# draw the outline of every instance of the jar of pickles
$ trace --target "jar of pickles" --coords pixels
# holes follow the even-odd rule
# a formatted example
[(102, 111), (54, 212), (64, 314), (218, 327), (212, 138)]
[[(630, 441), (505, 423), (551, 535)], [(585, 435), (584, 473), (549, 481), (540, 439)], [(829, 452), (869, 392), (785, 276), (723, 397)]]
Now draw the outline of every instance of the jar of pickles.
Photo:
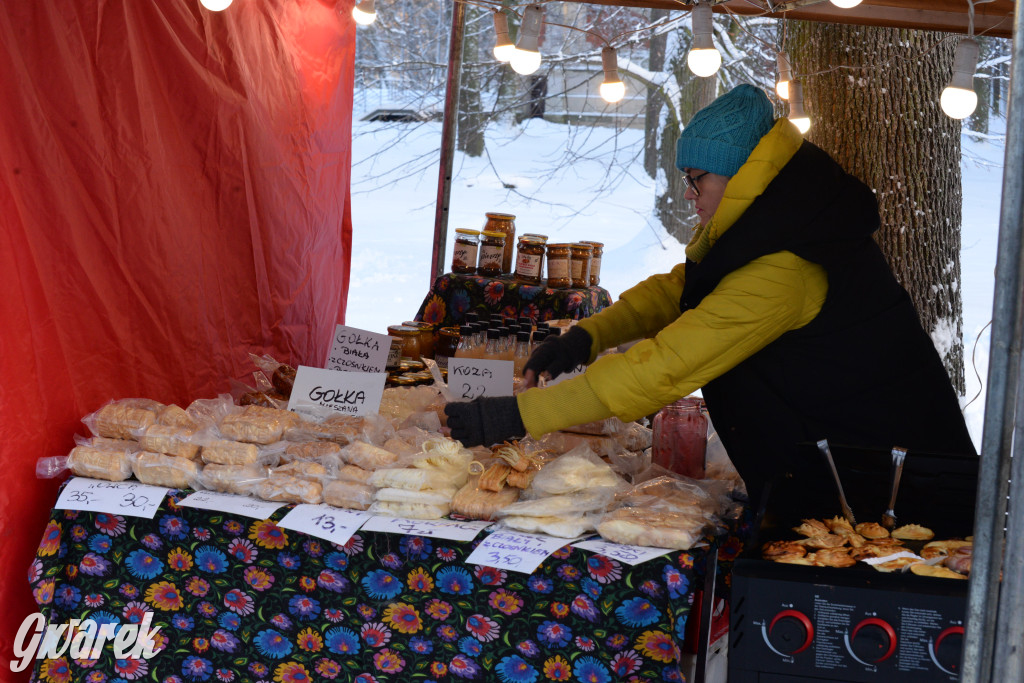
[(514, 221), (516, 215), (500, 213), (485, 213), (487, 220), (484, 227), (484, 231), (500, 232), (505, 236), (504, 249), (501, 262), (501, 273), (508, 274), (512, 272), (515, 244), (515, 238), (516, 230)]
[(603, 243), (594, 241), (582, 241), (581, 243), (593, 246), (591, 261), (589, 282), (590, 286), (598, 286), (600, 283), (600, 274), (603, 251)]
[(583, 243), (572, 243), (570, 249), (570, 272), (571, 286), (574, 288), (585, 288), (589, 286), (590, 282), (590, 272), (592, 253), (592, 245)]
[(519, 241), (515, 275), (516, 280), (526, 284), (539, 285), (541, 281), (542, 265), (545, 252), (545, 247), (543, 243), (529, 238), (524, 234)]
[(570, 245), (566, 243), (553, 243), (546, 246), (547, 266), (547, 286), (551, 288), (567, 288), (571, 287), (570, 268)]
[(501, 232), (485, 230), (481, 241), (477, 273), (489, 277), (496, 277), (502, 273), (502, 261), (505, 248), (505, 234)]
[(401, 359), (421, 360), (420, 335), (420, 330), (416, 327), (405, 325), (393, 325), (386, 328), (390, 337), (400, 340), (401, 344)]
[(457, 227), (451, 267), (452, 273), (467, 274), (475, 274), (477, 265), (480, 231)]

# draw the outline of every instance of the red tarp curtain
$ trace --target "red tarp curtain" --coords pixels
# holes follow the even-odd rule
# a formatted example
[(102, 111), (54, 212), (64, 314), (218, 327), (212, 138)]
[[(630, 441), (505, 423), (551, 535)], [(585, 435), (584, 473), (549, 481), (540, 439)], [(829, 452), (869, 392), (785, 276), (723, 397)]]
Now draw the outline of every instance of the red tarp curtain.
[(57, 483), (34, 478), (37, 458), (68, 453), (74, 433), (86, 433), (79, 419), (114, 398), (142, 396), (181, 405), (228, 390), (230, 380), (252, 372), (248, 352), (267, 353), (292, 364), (322, 365), (335, 323), (343, 321), (349, 274), (351, 223), (349, 199), (351, 122), (355, 30), (349, 14), (352, 0), (237, 0), (225, 12), (209, 13), (195, 0), (31, 0), (0, 3), (0, 382), (0, 608), (0, 679), (8, 676), (14, 635), (26, 615), (37, 610), (25, 578), (56, 495)]

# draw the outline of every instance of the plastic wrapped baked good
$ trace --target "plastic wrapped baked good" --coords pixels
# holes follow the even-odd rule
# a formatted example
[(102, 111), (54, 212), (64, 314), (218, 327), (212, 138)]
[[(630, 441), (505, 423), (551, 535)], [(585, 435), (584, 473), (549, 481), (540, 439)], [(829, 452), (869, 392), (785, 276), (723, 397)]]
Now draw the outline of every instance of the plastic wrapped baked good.
[(471, 519), (486, 520), (493, 520), (497, 511), (502, 508), (515, 502), (519, 498), (520, 489), (507, 487), (498, 492), (481, 489), (478, 485), (479, 475), (473, 475), (451, 500), (451, 512)]
[(366, 510), (372, 503), (374, 489), (366, 485), (351, 481), (334, 480), (328, 483), (323, 487), (323, 502), (336, 507), (357, 510)]
[(215, 491), (246, 495), (250, 494), (254, 486), (267, 478), (268, 474), (266, 468), (256, 465), (249, 465), (245, 466), (218, 464), (207, 464), (199, 474), (198, 481), (203, 488)]
[(601, 487), (625, 488), (627, 484), (623, 479), (614, 473), (610, 466), (602, 461), (587, 446), (582, 446), (553, 460), (545, 465), (534, 479), (530, 486), (530, 491), (539, 494), (554, 495)]
[(503, 526), (516, 530), (531, 533), (541, 533), (564, 538), (575, 538), (595, 528), (589, 517), (582, 515), (574, 515), (572, 516), (510, 516), (502, 518), (501, 522)]
[(355, 465), (343, 465), (338, 471), (336, 475), (338, 479), (368, 485), (369, 478), (372, 474), (372, 471), (364, 469)]
[(514, 516), (528, 516), (537, 517), (578, 515), (591, 512), (602, 511), (614, 500), (614, 490), (608, 487), (599, 487), (561, 495), (549, 496), (533, 499), (524, 499), (503, 508), (497, 512), (499, 517)]
[(450, 479), (443, 473), (425, 469), (413, 468), (392, 468), (388, 469), (379, 469), (373, 472), (368, 480), (368, 484), (380, 488), (392, 487), (410, 490), (439, 489), (453, 488)]
[(176, 456), (144, 451), (138, 454), (135, 459), (132, 468), (135, 478), (143, 483), (180, 489), (193, 487), (197, 479), (199, 468), (193, 460)]
[(125, 451), (99, 449), (87, 446), (76, 446), (70, 453), (67, 459), (66, 465), (75, 475), (112, 481), (123, 481), (131, 477), (133, 455)]
[(315, 462), (298, 460), (278, 467), (272, 468), (269, 473), (271, 478), (278, 478), (284, 476), (294, 477), (308, 481), (319, 482), (328, 476), (328, 470), (322, 465)]
[(252, 489), (253, 495), (264, 500), (275, 502), (317, 504), (322, 501), (322, 484), (288, 476), (275, 476), (258, 482)]
[(338, 415), (330, 415), (319, 420), (301, 419), (286, 430), (286, 439), (295, 441), (316, 440), (332, 441), (344, 446), (361, 438), (366, 426), (366, 418), (358, 416)]
[(80, 438), (77, 434), (75, 438), (76, 445), (93, 447), (102, 450), (110, 450), (122, 452), (136, 452), (140, 450), (141, 446), (137, 441), (124, 439), (118, 439), (103, 437)]
[(326, 465), (340, 461), (341, 445), (328, 441), (315, 441), (288, 442), (281, 456), (282, 462), (286, 463), (295, 460), (305, 460), (317, 462)]
[(597, 530), (603, 538), (612, 542), (630, 545), (687, 550), (701, 537), (704, 521), (699, 517), (686, 517), (669, 513), (654, 515), (642, 509), (634, 508), (620, 508), (605, 516), (597, 526)]
[(157, 423), (161, 425), (176, 427), (192, 431), (199, 429), (199, 423), (182, 408), (173, 404), (168, 404), (157, 413)]
[(183, 428), (158, 424), (154, 424), (146, 428), (139, 438), (140, 446), (146, 451), (157, 453), (163, 453), (194, 460), (198, 455), (200, 447), (191, 441), (192, 432)]
[(259, 448), (252, 444), (226, 440), (214, 440), (202, 446), (201, 455), (203, 462), (210, 464), (241, 466), (255, 464), (259, 459)]
[(415, 519), (440, 519), (449, 513), (450, 505), (431, 505), (415, 503), (374, 502), (368, 510), (376, 514)]
[(298, 423), (299, 417), (295, 414), (288, 411), (254, 405), (248, 405), (235, 412), (230, 413), (222, 419), (219, 425), (220, 432), (224, 437), (238, 441), (260, 444), (269, 444), (279, 441), (287, 428)]
[(363, 442), (354, 442), (342, 450), (342, 459), (346, 462), (360, 467), (367, 470), (373, 470), (393, 464), (398, 460), (398, 456), (379, 447)]
[[(136, 439), (136, 435), (143, 430), (156, 422), (158, 412), (164, 405), (144, 399), (123, 399), (106, 404), (94, 413), (86, 416), (82, 420), (96, 436), (120, 439)], [(139, 406), (150, 406), (151, 409)]]
[(445, 491), (415, 490), (392, 488), (380, 488), (374, 492), (374, 501), (397, 503), (423, 504), (439, 506), (450, 505), (454, 492), (451, 488)]

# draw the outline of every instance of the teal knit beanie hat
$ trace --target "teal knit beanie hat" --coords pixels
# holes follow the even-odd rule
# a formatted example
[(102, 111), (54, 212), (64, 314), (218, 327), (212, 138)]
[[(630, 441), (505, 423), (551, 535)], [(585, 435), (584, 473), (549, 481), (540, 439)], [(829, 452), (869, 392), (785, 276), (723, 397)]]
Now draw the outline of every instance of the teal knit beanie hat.
[(697, 112), (682, 132), (677, 143), (676, 167), (682, 170), (688, 168), (702, 170), (725, 176), (733, 176), (745, 162), (762, 137), (773, 127), (773, 110), (770, 101), (759, 88), (744, 83), (717, 98), (710, 104)]

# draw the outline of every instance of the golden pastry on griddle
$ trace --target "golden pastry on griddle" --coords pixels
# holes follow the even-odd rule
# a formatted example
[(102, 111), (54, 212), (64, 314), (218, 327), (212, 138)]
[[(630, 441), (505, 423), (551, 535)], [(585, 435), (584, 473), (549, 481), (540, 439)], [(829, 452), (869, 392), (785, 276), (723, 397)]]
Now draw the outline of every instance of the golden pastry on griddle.
[(864, 522), (856, 526), (856, 532), (868, 539), (878, 539), (887, 538), (890, 536), (889, 531), (876, 522)]
[(868, 543), (866, 539), (862, 536), (854, 532), (849, 534), (843, 535), (843, 537), (849, 544), (853, 548), (860, 548)]
[(894, 539), (890, 537), (875, 539), (866, 539), (864, 544), (868, 545), (887, 546), (893, 545), (900, 546), (904, 545), (903, 541), (899, 539)]
[(940, 578), (959, 579), (965, 580), (967, 577), (945, 567), (920, 563), (911, 565), (910, 570), (912, 573), (923, 576), (928, 576)]
[(896, 545), (866, 545), (862, 547), (852, 550), (850, 554), (856, 560), (861, 560), (869, 558), (885, 557), (905, 550), (904, 547)]
[(855, 532), (849, 521), (845, 517), (837, 516), (830, 519), (825, 520), (825, 524), (832, 533), (844, 536), (853, 535)]
[(890, 533), (893, 538), (908, 540), (923, 540), (928, 541), (934, 538), (934, 533), (931, 529), (915, 524), (908, 524), (895, 529)]
[(846, 544), (844, 537), (831, 534), (824, 534), (803, 539), (796, 542), (811, 548), (836, 548)]
[(973, 546), (970, 541), (950, 540), (945, 541), (933, 541), (926, 544), (923, 548), (920, 554), (926, 559), (930, 559), (951, 554), (961, 548)]
[(776, 562), (781, 563), (802, 565), (809, 566), (815, 566), (814, 555), (802, 556), (785, 555), (773, 560)]
[(919, 559), (911, 557), (901, 557), (883, 563), (872, 565), (874, 569), (883, 572), (890, 572), (901, 571), (905, 568), (920, 563)]
[(784, 561), (783, 558), (796, 558), (805, 556), (807, 552), (806, 548), (799, 543), (791, 541), (776, 541), (767, 543), (762, 546), (762, 558), (775, 561)]
[(821, 521), (814, 519), (804, 519), (800, 525), (793, 528), (793, 531), (806, 537), (824, 536), (830, 534), (829, 528)]
[(847, 548), (827, 548), (816, 551), (813, 556), (815, 564), (823, 566), (836, 567), (840, 568), (852, 566), (856, 564), (856, 560), (852, 558)]

